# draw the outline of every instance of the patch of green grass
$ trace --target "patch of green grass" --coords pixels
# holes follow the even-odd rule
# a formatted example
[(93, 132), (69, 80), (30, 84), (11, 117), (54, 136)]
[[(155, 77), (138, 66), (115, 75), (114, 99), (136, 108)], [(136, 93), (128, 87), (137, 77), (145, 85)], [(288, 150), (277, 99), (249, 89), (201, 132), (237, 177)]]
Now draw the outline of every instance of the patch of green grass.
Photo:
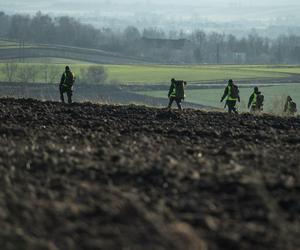
[[(65, 69), (65, 65), (70, 65), (72, 70), (78, 78), (80, 75), (81, 69), (88, 67), (90, 65), (83, 62), (80, 65), (78, 62), (72, 65), (73, 60), (69, 60), (52, 58), (43, 58), (44, 60), (43, 62), (38, 59), (36, 63), (34, 62), (26, 62), (27, 58), (24, 63), (17, 62), (16, 60), (10, 60), (9, 63), (12, 63), (17, 69), (24, 68), (25, 70), (33, 66), (37, 73), (34, 81), (40, 83), (49, 82), (49, 78), (53, 78), (57, 84), (60, 80), (61, 75)], [(0, 81), (6, 81), (5, 70), (7, 61), (0, 61)], [(13, 81), (20, 82), (16, 73), (13, 78)], [(33, 58), (29, 60), (35, 61)], [(46, 78), (48, 79), (46, 82)]]
[(262, 66), (253, 67), (227, 66), (174, 66), (156, 65), (152, 66), (146, 65), (147, 66), (139, 65), (106, 65), (109, 75), (109, 77), (127, 83), (160, 83), (169, 82), (171, 78), (182, 79), (190, 82), (194, 82), (198, 83), (212, 81), (218, 81), (222, 80), (226, 81), (231, 78), (236, 79), (250, 79), (273, 78), (278, 78), (287, 77), (288, 75), (284, 73), (264, 71)]
[[(91, 64), (84, 61), (76, 60), (75, 60), (63, 58), (49, 57), (44, 57), (46, 58), (26, 58), (24, 59), (24, 63), (39, 64), (56, 64), (77, 65), (84, 65)], [(19, 59), (15, 59), (14, 61), (18, 63), (19, 61)]]
[(278, 65), (274, 66), (270, 65), (272, 66), (259, 67), (255, 69), (259, 71), (270, 72), (270, 73), (273, 72), (289, 74), (300, 74), (300, 66), (298, 65)]

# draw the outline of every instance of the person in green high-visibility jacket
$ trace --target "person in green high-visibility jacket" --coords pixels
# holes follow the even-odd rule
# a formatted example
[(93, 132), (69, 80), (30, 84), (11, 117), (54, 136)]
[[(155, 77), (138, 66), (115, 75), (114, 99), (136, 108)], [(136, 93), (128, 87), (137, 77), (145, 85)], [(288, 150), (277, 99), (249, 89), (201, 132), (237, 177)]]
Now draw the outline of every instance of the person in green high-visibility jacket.
[(64, 98), (64, 93), (66, 93), (68, 98), (68, 103), (71, 104), (72, 102), (73, 89), (73, 85), (75, 81), (75, 77), (73, 73), (71, 71), (69, 66), (67, 66), (65, 67), (65, 71), (62, 75), (59, 87), (60, 93), (60, 98), (62, 103), (65, 103)]
[(297, 110), (297, 106), (296, 104), (291, 97), (292, 96), (287, 96), (287, 99), (284, 106), (284, 112), (286, 115), (290, 115), (292, 116), (296, 114)]
[(248, 110), (250, 107), (250, 112), (259, 112), (263, 110), (263, 105), (264, 97), (259, 90), (257, 86), (256, 88), (255, 86), (254, 91), (251, 95), (248, 102)]
[(186, 81), (180, 80), (175, 80), (173, 77), (171, 80), (171, 83), (168, 94), (169, 101), (168, 108), (170, 109), (172, 105), (173, 102), (175, 101), (177, 105), (179, 110), (181, 111), (182, 109), (181, 103), (182, 101), (185, 97), (184, 90), (184, 86), (187, 84)]
[(237, 114), (238, 112), (236, 108), (236, 102), (238, 101), (240, 102), (239, 90), (237, 86), (237, 85), (234, 84), (232, 79), (231, 78), (228, 82), (228, 84), (225, 89), (222, 97), (220, 102), (224, 102), (223, 101), (226, 97), (226, 102), (225, 106), (229, 107), (228, 108), (228, 113), (232, 113), (233, 112)]

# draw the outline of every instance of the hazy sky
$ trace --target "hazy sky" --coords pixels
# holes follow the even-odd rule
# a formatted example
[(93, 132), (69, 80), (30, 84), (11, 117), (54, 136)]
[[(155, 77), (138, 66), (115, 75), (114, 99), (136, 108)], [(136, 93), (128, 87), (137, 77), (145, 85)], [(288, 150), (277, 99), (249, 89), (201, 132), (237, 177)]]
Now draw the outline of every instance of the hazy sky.
[[(156, 3), (161, 4), (166, 3), (182, 5), (186, 5), (189, 4), (201, 6), (202, 5), (208, 5), (223, 4), (227, 5), (232, 4), (256, 5), (269, 5), (271, 6), (275, 4), (278, 5), (293, 5), (295, 4), (300, 5), (299, 0), (107, 0), (107, 2), (111, 2), (123, 4), (127, 2), (128, 3), (138, 3), (142, 2), (149, 3)], [(102, 1), (92, 0), (87, 0), (83, 2), (100, 2)], [(74, 0), (77, 2), (83, 1), (81, 0)], [(62, 0), (63, 3), (64, 0)]]
[[(68, 2), (75, 3), (86, 3), (91, 2), (95, 3), (112, 2), (117, 4), (132, 3), (142, 3), (140, 2), (149, 3), (153, 3), (162, 4), (167, 3), (179, 5), (185, 5), (190, 4), (199, 6), (206, 5), (212, 5), (219, 4), (228, 5), (232, 4), (251, 5), (271, 5), (269, 6), (278, 5), (282, 5), (286, 6), (291, 5), (300, 5), (300, 0), (51, 0), (12, 0), (7, 1), (22, 4), (31, 4), (33, 8), (35, 4), (36, 5), (40, 5), (43, 3), (48, 5), (48, 4)], [(6, 1), (2, 0), (0, 2), (0, 8), (3, 2), (4, 5)]]
[[(155, 3), (170, 3), (184, 5), (188, 4), (199, 5), (199, 6), (204, 5), (208, 5), (223, 4), (227, 5), (228, 4), (243, 4), (250, 5), (248, 4), (257, 5), (271, 5), (271, 6), (275, 4), (278, 5), (285, 5), (300, 4), (298, 0), (107, 0), (107, 2), (113, 2), (122, 4), (127, 2), (130, 3), (138, 3), (142, 2)], [(92, 0), (87, 0), (83, 2), (100, 2), (102, 1)], [(74, 0), (79, 2), (82, 0)], [(62, 0), (63, 3), (64, 0)]]
[(218, 7), (222, 6), (235, 8), (240, 7), (240, 8), (245, 7), (268, 6), (271, 8), (280, 6), (287, 7), (296, 5), (300, 6), (300, 0), (6, 0), (0, 0), (0, 10), (6, 10), (13, 11), (18, 7), (20, 8), (25, 7), (25, 10), (31, 10), (33, 11), (38, 9), (42, 11), (46, 12), (49, 6), (56, 6), (58, 10), (62, 4), (64, 6), (69, 5), (71, 9), (76, 7), (76, 5), (84, 5), (87, 7), (94, 7), (98, 8), (102, 6), (109, 5), (121, 5), (132, 4), (150, 6), (157, 5), (168, 5), (171, 7), (182, 5), (185, 6), (189, 5), (197, 7)]

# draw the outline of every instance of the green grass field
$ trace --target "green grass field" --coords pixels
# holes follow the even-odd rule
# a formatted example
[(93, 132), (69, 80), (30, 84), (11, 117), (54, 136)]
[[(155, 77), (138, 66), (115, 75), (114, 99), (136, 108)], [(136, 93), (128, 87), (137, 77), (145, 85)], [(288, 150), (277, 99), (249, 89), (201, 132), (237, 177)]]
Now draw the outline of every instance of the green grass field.
[[(123, 84), (166, 84), (166, 91), (154, 91), (138, 92), (151, 96), (165, 98), (171, 78), (183, 79), (189, 82), (200, 83), (204, 82), (225, 81), (232, 77), (236, 81), (248, 79), (250, 84), (253, 79), (270, 79), (270, 84), (274, 78), (285, 78), (290, 76), (290, 74), (300, 74), (300, 66), (294, 65), (188, 65), (184, 66), (168, 65), (100, 65), (105, 67), (107, 71), (109, 80), (117, 80)], [(59, 82), (62, 73), (65, 65), (70, 65), (72, 70), (76, 76), (80, 78), (80, 72), (93, 64), (82, 61), (58, 58), (29, 58), (23, 63), (18, 62), (18, 60), (12, 61), (19, 68), (34, 67), (38, 73), (34, 82), (45, 82), (45, 71), (48, 70), (52, 75), (52, 82)], [(261, 89), (266, 97), (265, 106), (265, 111), (275, 110), (279, 110), (278, 103), (282, 102), (283, 96), (291, 95), (300, 105), (300, 84), (286, 84), (281, 86), (263, 87)], [(187, 87), (187, 101), (215, 107), (221, 108), (225, 105), (218, 103), (223, 91), (223, 89), (217, 89), (189, 90)], [(239, 105), (241, 110), (245, 111), (247, 102), (252, 90), (249, 88), (241, 88), (241, 93), (242, 101)], [(4, 73), (7, 61), (0, 61), (0, 81), (7, 80)]]
[[(84, 61), (68, 59), (64, 58), (46, 57), (44, 58), (27, 58), (23, 61), (26, 63), (43, 64), (48, 63), (46, 64), (62, 65), (60, 64), (77, 65), (90, 65), (90, 63)], [(18, 62), (18, 60), (15, 61)]]
[[(237, 80), (242, 80), (249, 79), (249, 81), (256, 79), (261, 79), (282, 78), (289, 77), (289, 73), (300, 73), (300, 66), (293, 66), (289, 67), (283, 66), (276, 67), (259, 65), (255, 66), (238, 66), (230, 65), (226, 66), (214, 65), (177, 66), (173, 65), (102, 65), (107, 69), (109, 80), (117, 80), (122, 83), (127, 84), (154, 84), (169, 83), (171, 78), (183, 79), (189, 82), (197, 83), (215, 81), (226, 81), (230, 78)], [(40, 71), (44, 68), (46, 64), (59, 68), (63, 71), (64, 67), (62, 64), (69, 64), (75, 74), (80, 77), (81, 70), (87, 67), (91, 64), (80, 61), (57, 58), (36, 58), (34, 59), (26, 59), (24, 63), (14, 62), (20, 67), (27, 67), (27, 65), (35, 66), (38, 71)], [(0, 81), (5, 81), (5, 76), (3, 72), (5, 65), (4, 61), (0, 62)], [(38, 77), (37, 81), (43, 81), (42, 77)]]
[[(259, 88), (263, 95), (265, 96), (264, 109), (267, 112), (279, 113), (283, 107), (284, 101), (287, 95), (290, 95), (293, 99), (298, 105), (300, 108), (300, 83), (296, 84), (286, 84), (278, 86), (274, 86), (262, 87)], [(204, 89), (190, 90), (186, 89), (186, 101), (205, 105), (218, 108), (224, 108), (224, 103), (220, 103), (220, 100), (223, 93), (224, 89)], [(253, 91), (253, 88), (240, 88), (241, 101), (238, 105), (241, 111), (247, 111), (247, 105), (249, 97)], [(168, 86), (166, 86), (166, 91), (152, 91), (138, 92), (149, 96), (167, 98)]]
[(126, 65), (106, 66), (110, 77), (122, 81), (129, 83), (160, 83), (169, 82), (172, 77), (179, 79), (183, 79), (190, 82), (194, 82), (198, 83), (203, 82), (225, 80), (230, 78), (237, 79), (250, 79), (273, 78), (278, 78), (287, 77), (286, 73), (263, 71), (262, 66), (252, 67), (246, 67), (232, 66), (228, 67), (224, 66), (170, 66), (158, 65), (154, 66)]

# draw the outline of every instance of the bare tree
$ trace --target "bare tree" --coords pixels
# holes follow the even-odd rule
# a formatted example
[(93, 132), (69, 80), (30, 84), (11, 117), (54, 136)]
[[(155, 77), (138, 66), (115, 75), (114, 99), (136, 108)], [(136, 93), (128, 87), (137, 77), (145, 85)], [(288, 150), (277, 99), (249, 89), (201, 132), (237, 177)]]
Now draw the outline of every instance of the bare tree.
[(35, 83), (37, 75), (38, 75), (39, 70), (37, 66), (35, 65), (27, 65), (26, 69), (28, 77), (28, 80), (34, 83)]
[(43, 79), (44, 83), (48, 83), (49, 79), (49, 65), (45, 63), (45, 64), (42, 65), (42, 69)]
[(3, 74), (5, 75), (5, 79), (9, 82), (12, 82), (17, 73), (18, 65), (15, 63), (11, 61), (10, 62), (6, 62), (4, 66), (1, 70), (2, 70)]
[(20, 82), (24, 83), (28, 83), (29, 81), (29, 75), (27, 69), (28, 68), (24, 65), (20, 65), (22, 66), (18, 68), (17, 73), (17, 78)]
[(60, 81), (60, 71), (59, 67), (55, 65), (51, 65), (48, 69), (49, 71), (48, 73), (49, 83), (55, 83)]
[(95, 84), (101, 84), (106, 83), (107, 77), (107, 73), (104, 67), (102, 66), (98, 66), (94, 65), (96, 66), (89, 66), (86, 70), (82, 71), (81, 72), (82, 75), (80, 79), (81, 82)]

